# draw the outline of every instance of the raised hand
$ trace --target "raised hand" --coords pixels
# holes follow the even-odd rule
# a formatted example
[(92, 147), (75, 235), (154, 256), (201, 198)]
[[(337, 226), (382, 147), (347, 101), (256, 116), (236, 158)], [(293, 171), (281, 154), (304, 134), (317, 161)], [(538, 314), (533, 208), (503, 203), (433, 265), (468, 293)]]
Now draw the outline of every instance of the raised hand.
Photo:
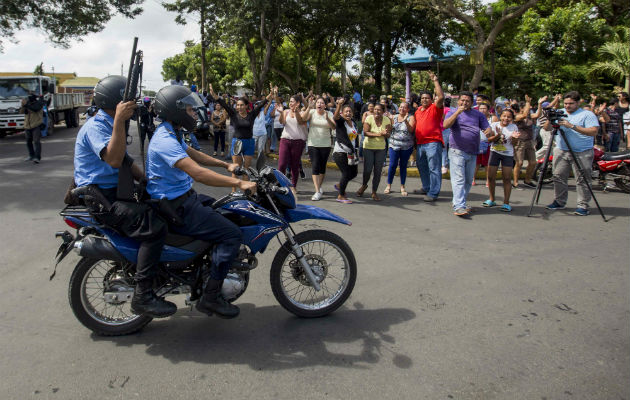
[(538, 104), (541, 104), (545, 102), (546, 100), (547, 102), (548, 96), (544, 96), (540, 98), (539, 97)]
[(212, 97), (214, 100), (218, 100), (219, 96), (217, 96), (213, 89), (213, 88), (212, 84), (209, 84), (209, 92)]
[(427, 71), (430, 79), (432, 81), (437, 81), (438, 79), (436, 75), (431, 71), (429, 71), (431, 70)]
[(336, 104), (339, 105), (343, 105), (344, 101), (345, 101), (343, 97), (338, 99), (337, 98)]
[(525, 97), (524, 95), (526, 103), (531, 103), (532, 98), (529, 95), (525, 94)]

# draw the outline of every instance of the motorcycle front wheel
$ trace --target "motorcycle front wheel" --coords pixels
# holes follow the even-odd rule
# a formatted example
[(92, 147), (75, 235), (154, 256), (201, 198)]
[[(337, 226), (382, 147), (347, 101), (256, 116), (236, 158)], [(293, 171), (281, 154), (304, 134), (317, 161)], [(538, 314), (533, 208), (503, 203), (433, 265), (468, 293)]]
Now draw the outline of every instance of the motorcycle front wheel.
[(133, 294), (134, 287), (133, 274), (119, 263), (109, 260), (82, 258), (75, 268), (71, 277), (69, 287), (69, 299), (70, 305), (77, 319), (86, 327), (99, 335), (108, 336), (116, 336), (130, 334), (141, 329), (150, 322), (153, 318), (134, 314), (130, 308), (130, 298)]
[(300, 246), (306, 259), (319, 283), (321, 290), (317, 292), (306, 277), (304, 270), (297, 258), (291, 251), (291, 246), (288, 241), (280, 248), (273, 261), (270, 273), (270, 281), (273, 293), (278, 302), (288, 311), (300, 317), (311, 318), (324, 316), (331, 313), (341, 306), (349, 297), (355, 285), (357, 272), (356, 260), (352, 251), (347, 243), (339, 236), (330, 232), (322, 230), (308, 230), (295, 235), (295, 240)]

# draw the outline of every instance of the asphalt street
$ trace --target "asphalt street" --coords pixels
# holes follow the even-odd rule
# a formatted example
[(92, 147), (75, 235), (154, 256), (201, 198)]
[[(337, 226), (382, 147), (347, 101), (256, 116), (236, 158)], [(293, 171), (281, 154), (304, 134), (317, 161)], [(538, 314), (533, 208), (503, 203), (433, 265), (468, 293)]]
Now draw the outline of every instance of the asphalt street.
[[(511, 214), (480, 207), (488, 192), (483, 185), (474, 186), (470, 198), (476, 209), (469, 220), (452, 215), (450, 182), (445, 180), (439, 202), (427, 205), (419, 195), (383, 194), (381, 203), (351, 195), (354, 205), (336, 203), (333, 185), (340, 175), (332, 170), (324, 183), (325, 195), (320, 202), (311, 202), (312, 181), (301, 180), (299, 202), (321, 206), (354, 222), (351, 228), (331, 222), (308, 221), (294, 225), (297, 231), (320, 227), (337, 233), (350, 244), (358, 261), (358, 278), (353, 294), (343, 307), (328, 317), (310, 320), (296, 318), (277, 303), (270, 289), (268, 270), (279, 245), (273, 241), (253, 271), (248, 291), (237, 301), (242, 314), (234, 321), (209, 317), (185, 307), (183, 298), (175, 298), (181, 309), (171, 318), (155, 320), (139, 333), (123, 337), (98, 337), (77, 322), (68, 304), (68, 281), (79, 258), (73, 253), (60, 264), (55, 280), (49, 281), (59, 240), (53, 237), (55, 231), (68, 229), (58, 214), (73, 172), (73, 147), (77, 129), (57, 128), (53, 137), (44, 138), (41, 165), (23, 162), (27, 153), (23, 134), (0, 139), (0, 359), (0, 399), (182, 399), (186, 398), (279, 399), (630, 399), (630, 196), (619, 192), (595, 192), (609, 220), (605, 223), (593, 207), (590, 217), (574, 217), (575, 189), (571, 187), (568, 210), (549, 212), (541, 206), (552, 201), (552, 187), (545, 187), (532, 217), (526, 217), (533, 190), (513, 191)], [(197, 191), (219, 197), (227, 191), (195, 185)], [(409, 179), (407, 190), (420, 188), (418, 178)], [(358, 177), (348, 186), (351, 193), (359, 187)], [(129, 151), (137, 154), (137, 140)], [(397, 177), (392, 189), (400, 188)]]

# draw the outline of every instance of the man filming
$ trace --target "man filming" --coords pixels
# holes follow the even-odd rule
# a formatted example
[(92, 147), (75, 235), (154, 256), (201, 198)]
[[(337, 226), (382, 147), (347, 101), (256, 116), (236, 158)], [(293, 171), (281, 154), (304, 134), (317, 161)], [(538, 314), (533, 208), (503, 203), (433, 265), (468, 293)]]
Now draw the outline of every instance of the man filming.
[[(558, 111), (567, 113), (567, 118), (560, 119), (558, 123), (581, 166), (585, 176), (581, 174), (571, 155), (569, 149), (561, 134), (557, 139), (557, 146), (554, 150), (553, 159), (553, 175), (555, 200), (545, 208), (552, 210), (564, 209), (568, 198), (568, 179), (571, 169), (576, 179), (577, 207), (573, 214), (580, 216), (585, 216), (590, 214), (588, 207), (591, 196), (588, 186), (591, 181), (591, 172), (593, 157), (594, 138), (597, 134), (599, 125), (598, 119), (593, 112), (585, 110), (579, 107), (580, 99), (579, 93), (575, 91), (570, 91), (563, 96), (564, 109)], [(548, 121), (543, 128), (549, 130), (552, 123)]]

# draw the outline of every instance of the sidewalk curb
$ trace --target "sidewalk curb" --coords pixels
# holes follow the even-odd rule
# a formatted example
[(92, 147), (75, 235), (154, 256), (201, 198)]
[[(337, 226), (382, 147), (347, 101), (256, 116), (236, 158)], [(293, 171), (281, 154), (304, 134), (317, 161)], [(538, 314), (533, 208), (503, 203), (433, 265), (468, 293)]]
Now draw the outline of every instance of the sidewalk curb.
[[(407, 167), (407, 177), (419, 177), (420, 175), (417, 167)], [(486, 179), (486, 167), (482, 170), (477, 172), (475, 179)], [(332, 169), (339, 170), (335, 162), (327, 162), (327, 167)], [(311, 167), (311, 161), (307, 158), (302, 158), (302, 165)], [(265, 155), (271, 159), (278, 160), (278, 155), (273, 153), (269, 153)], [(502, 179), (502, 173), (499, 168), (496, 178), (497, 180)], [(450, 173), (448, 172), (442, 175), (443, 179), (450, 179)], [(387, 169), (385, 166), (383, 169), (383, 176), (387, 175)], [(523, 170), (520, 175), (520, 179), (524, 179), (525, 175)], [(395, 175), (399, 176), (400, 169), (397, 168)]]

